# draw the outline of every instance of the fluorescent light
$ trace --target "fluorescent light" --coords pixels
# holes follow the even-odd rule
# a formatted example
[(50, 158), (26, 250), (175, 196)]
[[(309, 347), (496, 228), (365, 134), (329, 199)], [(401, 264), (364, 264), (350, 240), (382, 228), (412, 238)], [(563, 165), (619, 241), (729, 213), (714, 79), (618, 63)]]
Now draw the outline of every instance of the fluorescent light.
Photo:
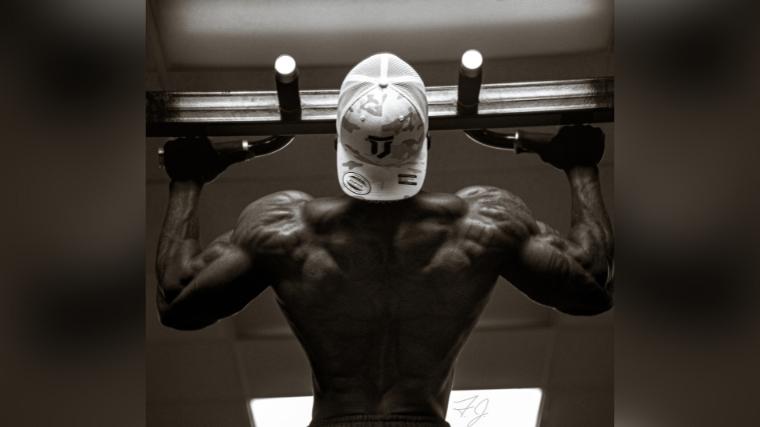
[(453, 427), (536, 427), (541, 403), (542, 391), (539, 387), (519, 389), (460, 390), (451, 391), (446, 419)]
[(302, 427), (306, 426), (310, 423), (312, 416), (313, 396), (302, 396), (300, 397), (285, 397), (254, 399), (250, 400), (250, 408), (255, 427)]
[[(446, 420), (454, 427), (536, 427), (542, 398), (542, 390), (538, 388), (518, 389), (456, 390), (451, 392)], [(255, 427), (302, 427), (308, 425), (311, 420), (311, 413), (313, 400), (311, 396), (252, 399), (249, 404)]]

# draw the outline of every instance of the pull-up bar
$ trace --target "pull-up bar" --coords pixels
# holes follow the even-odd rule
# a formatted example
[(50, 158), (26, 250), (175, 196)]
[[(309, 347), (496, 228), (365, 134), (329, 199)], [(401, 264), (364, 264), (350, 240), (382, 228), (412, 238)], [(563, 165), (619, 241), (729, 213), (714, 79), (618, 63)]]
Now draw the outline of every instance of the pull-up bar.
[[(335, 133), (336, 110), (339, 90), (298, 90), (298, 70), (292, 57), (283, 56), (278, 59), (275, 69), (276, 91), (226, 92), (146, 92), (146, 136), (231, 136), (321, 134)], [(429, 130), (504, 128), (508, 127), (613, 122), (614, 102), (614, 82), (612, 77), (551, 81), (490, 84), (480, 85), (482, 56), (476, 51), (467, 51), (462, 58), (457, 86), (435, 86), (427, 88)]]

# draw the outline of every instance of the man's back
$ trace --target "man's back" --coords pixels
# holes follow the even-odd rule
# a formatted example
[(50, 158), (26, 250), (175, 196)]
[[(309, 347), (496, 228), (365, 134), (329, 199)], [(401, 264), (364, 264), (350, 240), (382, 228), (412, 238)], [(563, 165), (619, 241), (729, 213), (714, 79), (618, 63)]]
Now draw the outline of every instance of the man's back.
[(571, 187), (571, 228), (566, 238), (534, 218), (523, 202), (509, 192), (492, 187), (470, 187), (453, 195), (419, 193), (414, 197), (390, 203), (374, 203), (345, 197), (313, 200), (306, 194), (294, 191), (282, 192), (261, 198), (244, 209), (235, 228), (203, 248), (199, 240), (198, 202), (203, 185), (225, 168), (223, 161), (207, 154), (213, 151), (207, 141), (193, 140), (165, 145), (167, 171), (172, 178), (168, 207), (155, 261), (158, 280), (157, 307), (163, 324), (181, 330), (199, 329), (238, 312), (270, 286), (308, 356), (313, 370), (315, 404), (313, 426), (402, 425), (443, 425), (455, 360), (484, 306), (499, 274), (534, 301), (573, 315), (596, 315), (612, 306), (613, 250), (612, 229), (602, 201), (597, 164), (602, 155), (603, 135), (589, 127), (564, 128), (541, 153), (542, 159), (564, 171)]
[[(452, 380), (454, 361), (483, 309), (499, 273), (507, 248), (504, 231), (496, 226), (499, 215), (521, 216), (520, 209), (497, 211), (484, 215), (477, 202), (489, 191), (473, 187), (463, 198), (455, 195), (423, 193), (414, 198), (387, 204), (370, 204), (345, 197), (308, 200), (308, 196), (296, 193), (271, 197), (283, 197), (282, 203), (269, 204), (269, 210), (278, 214), (270, 217), (257, 208), (255, 219), (248, 225), (259, 242), (267, 234), (290, 230), (290, 245), (269, 260), (276, 266), (272, 273), (281, 279), (273, 285), (280, 305), (307, 354), (314, 372), (315, 419), (354, 414), (375, 413), (444, 416)], [(269, 224), (261, 218), (277, 218)]]

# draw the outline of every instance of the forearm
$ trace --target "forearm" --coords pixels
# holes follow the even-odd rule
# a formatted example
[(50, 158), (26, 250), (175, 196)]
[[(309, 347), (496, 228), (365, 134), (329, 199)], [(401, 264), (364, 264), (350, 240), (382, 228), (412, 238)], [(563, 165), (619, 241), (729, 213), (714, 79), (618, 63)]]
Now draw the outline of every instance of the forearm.
[(603, 202), (599, 177), (598, 168), (594, 166), (568, 168), (566, 172), (571, 188), (571, 228), (567, 239), (576, 246), (576, 258), (600, 283), (605, 284), (611, 280), (611, 273), (613, 258), (614, 242), (611, 224)]
[(157, 275), (161, 286), (179, 286), (181, 281), (189, 279), (188, 274), (191, 269), (190, 262), (200, 251), (199, 236), (198, 207), (202, 184), (190, 181), (179, 182), (173, 181), (170, 185), (169, 201), (159, 241), (156, 264)]

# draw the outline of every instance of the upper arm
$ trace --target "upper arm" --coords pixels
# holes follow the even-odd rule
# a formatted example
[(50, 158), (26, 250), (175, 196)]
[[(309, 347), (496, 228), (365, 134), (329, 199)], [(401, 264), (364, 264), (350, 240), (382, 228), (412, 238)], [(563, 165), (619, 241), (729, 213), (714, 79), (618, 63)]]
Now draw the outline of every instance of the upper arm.
[(189, 261), (182, 283), (178, 287), (176, 295), (164, 295), (159, 305), (163, 323), (179, 329), (195, 329), (206, 326), (221, 318), (235, 313), (277, 280), (276, 274), (269, 266), (269, 256), (285, 252), (296, 243), (300, 235), (300, 205), (309, 197), (302, 193), (292, 192), (280, 192), (262, 198), (252, 203), (242, 211), (235, 229), (216, 239), (204, 250)]
[(601, 313), (611, 308), (612, 302), (610, 290), (611, 272), (604, 263), (603, 271), (599, 266), (598, 257), (590, 253), (584, 248), (562, 237), (549, 227), (539, 223), (539, 231), (525, 240), (513, 258), (505, 263), (502, 275), (523, 292), (537, 302), (553, 307), (565, 313), (579, 315), (589, 315)]
[(611, 300), (607, 285), (611, 278), (607, 267), (606, 260), (584, 247), (566, 239), (546, 224), (536, 220), (526, 204), (518, 197), (504, 190), (493, 187), (469, 187), (457, 193), (469, 204), (468, 229), (491, 229), (486, 233), (480, 230), (479, 235), (487, 235), (489, 245), (498, 247), (501, 258), (501, 275), (533, 300), (571, 314), (594, 314), (610, 309)]

